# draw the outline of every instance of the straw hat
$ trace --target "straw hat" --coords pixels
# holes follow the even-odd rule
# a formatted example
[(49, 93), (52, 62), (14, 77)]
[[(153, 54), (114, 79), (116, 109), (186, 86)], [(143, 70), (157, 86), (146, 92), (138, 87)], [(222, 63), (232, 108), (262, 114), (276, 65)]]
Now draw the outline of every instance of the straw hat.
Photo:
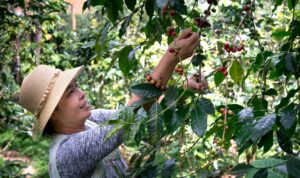
[(46, 65), (39, 65), (24, 79), (22, 83), (21, 88), (19, 99), (20, 104), (25, 108), (35, 115), (36, 122), (33, 126), (33, 136), (38, 135), (42, 133), (46, 125), (64, 92), (71, 81), (79, 75), (83, 70), (83, 66), (78, 67), (73, 69), (62, 71), (60, 69), (56, 69)]

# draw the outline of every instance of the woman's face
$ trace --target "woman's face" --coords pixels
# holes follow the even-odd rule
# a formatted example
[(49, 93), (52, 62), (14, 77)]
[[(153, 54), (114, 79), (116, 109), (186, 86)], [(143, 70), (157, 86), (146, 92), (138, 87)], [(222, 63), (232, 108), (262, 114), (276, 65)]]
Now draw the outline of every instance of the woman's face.
[(85, 93), (79, 88), (78, 87), (75, 81), (73, 80), (69, 85), (65, 91), (52, 115), (52, 121), (56, 122), (66, 127), (75, 129), (81, 126), (86, 120), (90, 115), (91, 113), (89, 106), (85, 97)]

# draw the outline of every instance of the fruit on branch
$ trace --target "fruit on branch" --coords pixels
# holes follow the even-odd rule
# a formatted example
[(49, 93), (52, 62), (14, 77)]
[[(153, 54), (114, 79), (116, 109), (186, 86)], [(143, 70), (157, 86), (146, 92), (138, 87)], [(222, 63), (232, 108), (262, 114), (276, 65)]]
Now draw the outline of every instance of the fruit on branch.
[(219, 112), (223, 114), (223, 115), (227, 114), (231, 116), (235, 114), (234, 113), (232, 110), (224, 108), (220, 108)]
[(176, 10), (172, 9), (169, 14), (170, 14), (170, 17), (173, 17), (175, 15), (175, 11)]
[(168, 27), (167, 32), (167, 36), (172, 36), (172, 33), (175, 31), (173, 27)]
[(239, 46), (230, 45), (227, 41), (225, 44), (224, 42), (224, 47), (225, 51), (229, 53), (232, 52), (234, 53), (238, 51), (242, 51), (244, 49), (244, 45), (242, 44), (237, 45)]
[(212, 14), (211, 13), (209, 10), (205, 10), (204, 13), (205, 14), (208, 16)]
[(183, 74), (183, 69), (181, 65), (180, 65), (175, 68), (175, 72), (182, 76)]
[(218, 72), (220, 72), (225, 76), (229, 75), (228, 74), (227, 68), (225, 66), (221, 66), (223, 67), (218, 68)]
[(234, 112), (232, 110), (228, 110), (228, 115), (232, 115), (230, 116), (234, 115)]
[(195, 19), (196, 25), (200, 28), (204, 28), (209, 27), (212, 25), (205, 19), (200, 18), (202, 17), (196, 17)]
[(165, 16), (167, 14), (168, 10), (168, 6), (167, 5), (163, 7), (162, 11), (162, 15)]
[(243, 44), (239, 44), (241, 45), (238, 45), (237, 49), (238, 51), (242, 51), (244, 49), (244, 45)]
[(243, 8), (244, 11), (248, 11), (249, 9), (250, 8), (246, 5), (244, 5)]
[(145, 79), (146, 77), (146, 81), (150, 82), (152, 80), (152, 76), (150, 74), (146, 74)]
[(175, 53), (177, 51), (173, 48), (171, 47), (167, 50), (171, 53)]

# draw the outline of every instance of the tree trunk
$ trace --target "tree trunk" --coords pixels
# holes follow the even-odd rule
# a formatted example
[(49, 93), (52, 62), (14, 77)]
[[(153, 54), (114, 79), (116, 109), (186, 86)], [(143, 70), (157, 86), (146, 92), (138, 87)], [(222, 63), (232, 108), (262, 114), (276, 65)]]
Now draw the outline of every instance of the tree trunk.
[(42, 35), (43, 35), (41, 28), (41, 25), (38, 23), (36, 26), (35, 36), (34, 41), (37, 45), (36, 49), (35, 50), (35, 61), (36, 65), (39, 65), (40, 64), (40, 60), (41, 48), (40, 43), (42, 39)]
[(72, 4), (71, 6), (71, 10), (72, 24), (72, 29), (75, 30), (76, 30), (76, 21), (75, 8), (75, 4)]

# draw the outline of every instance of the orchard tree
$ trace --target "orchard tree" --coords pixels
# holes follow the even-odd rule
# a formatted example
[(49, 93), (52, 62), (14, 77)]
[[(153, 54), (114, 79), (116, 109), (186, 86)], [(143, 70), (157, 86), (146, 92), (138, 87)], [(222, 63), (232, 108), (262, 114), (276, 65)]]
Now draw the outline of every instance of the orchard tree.
[[(178, 35), (182, 29), (190, 27), (200, 35), (200, 44), (190, 62), (181, 62), (175, 70), (174, 78), (170, 81), (167, 89), (163, 92), (156, 88), (147, 76), (144, 81), (131, 87), (131, 92), (144, 98), (129, 107), (125, 107), (117, 113), (118, 120), (110, 121), (106, 124), (118, 124), (111, 134), (123, 128), (125, 145), (139, 149), (130, 159), (130, 174), (135, 177), (170, 177), (176, 175), (181, 177), (190, 176), (219, 176), (226, 174), (246, 175), (252, 177), (288, 177), (296, 177), (300, 174), (299, 143), (299, 100), (300, 48), (299, 44), (300, 28), (300, 19), (299, 4), (297, 0), (279, 0), (271, 1), (247, 0), (241, 1), (219, 0), (195, 1), (173, 0), (146, 0), (142, 1), (130, 0), (87, 0), (84, 5), (84, 11), (96, 6), (101, 8), (101, 14), (109, 20), (101, 29), (94, 45), (96, 57), (110, 45), (106, 42), (110, 33), (118, 33), (120, 42), (125, 42), (128, 34), (132, 35), (132, 24), (137, 24), (136, 20), (145, 23), (137, 25), (135, 31), (145, 35), (145, 40), (136, 45), (128, 45), (115, 53), (115, 59), (110, 64), (117, 63), (125, 78), (133, 77), (139, 62), (135, 57), (136, 53), (150, 49), (157, 42), (161, 44), (170, 44)], [(209, 82), (210, 89), (203, 93), (197, 93), (184, 89), (183, 82), (189, 74), (195, 72), (199, 78), (199, 83), (203, 82), (202, 74), (206, 72), (206, 78)], [(140, 106), (149, 102), (154, 102), (148, 113)], [(169, 51), (175, 55), (180, 49), (170, 45)], [(164, 98), (159, 103), (157, 97), (163, 94)]]

